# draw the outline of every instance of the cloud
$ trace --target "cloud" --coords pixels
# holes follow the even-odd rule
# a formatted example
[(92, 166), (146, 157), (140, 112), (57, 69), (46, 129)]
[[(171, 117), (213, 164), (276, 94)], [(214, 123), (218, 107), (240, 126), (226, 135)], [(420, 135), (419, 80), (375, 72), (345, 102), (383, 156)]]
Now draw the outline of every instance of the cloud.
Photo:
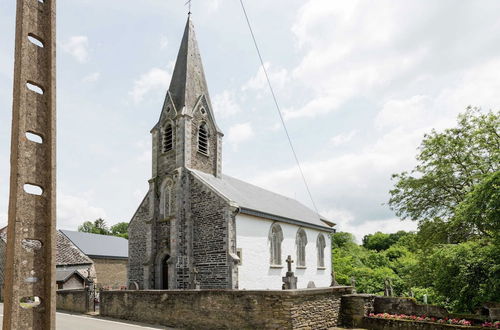
[(98, 81), (100, 78), (100, 72), (95, 72), (85, 76), (82, 80), (82, 82), (88, 83), (92, 83)]
[(339, 146), (345, 144), (349, 142), (358, 134), (358, 130), (353, 130), (347, 133), (342, 133), (331, 138), (330, 141), (333, 146)]
[(234, 150), (237, 150), (239, 144), (244, 142), (252, 138), (255, 134), (252, 127), (251, 123), (245, 123), (237, 124), (230, 127), (227, 136), (226, 141), (231, 144)]
[(73, 56), (79, 63), (84, 63), (88, 61), (88, 46), (89, 42), (87, 36), (73, 36), (67, 41), (62, 43), (62, 49), (67, 53)]
[(164, 35), (162, 35), (160, 39), (160, 49), (162, 49), (162, 50), (167, 48), (169, 43), (168, 40), (168, 38)]
[(101, 208), (92, 206), (87, 199), (81, 197), (64, 194), (58, 194), (57, 215), (57, 227), (61, 229), (76, 230), (78, 226), (82, 224), (85, 221), (92, 221), (98, 218), (106, 219), (106, 212)]
[(213, 100), (213, 104), (215, 113), (219, 116), (223, 118), (232, 116), (240, 112), (241, 112), (241, 107), (237, 104), (235, 100), (235, 96), (234, 92), (226, 90), (221, 93), (216, 95)]
[(129, 93), (133, 100), (136, 104), (141, 103), (147, 94), (156, 91), (165, 91), (168, 87), (168, 85), (171, 79), (171, 74), (169, 71), (158, 68), (152, 68), (151, 70), (144, 74), (138, 79), (134, 83), (133, 89)]
[[(288, 79), (288, 71), (283, 68), (276, 68), (267, 61), (264, 65), (268, 73), (271, 82), (273, 86), (273, 88), (280, 89), (284, 87)], [(242, 87), (242, 91), (254, 90), (257, 91), (268, 91), (269, 88), (268, 85), (264, 70), (261, 65), (258, 70), (256, 74), (247, 81)]]
[(2, 228), (7, 225), (8, 221), (8, 215), (5, 213), (0, 213), (0, 228)]
[[(444, 89), (443, 83), (458, 80), (465, 71), (497, 57), (500, 47), (491, 45), (500, 43), (500, 36), (493, 33), (498, 27), (493, 24), (494, 20), (491, 11), (500, 8), (500, 4), (492, 2), (482, 8), (468, 4), (459, 8), (446, 1), (426, 4), (416, 1), (399, 2), (387, 1), (370, 2), (360, 1), (339, 2), (324, 0), (309, 0), (299, 9), (292, 30), (295, 36), (297, 49), (304, 54), (296, 68), (290, 69), (291, 79), (299, 84), (299, 89), (309, 91), (309, 96), (286, 110), (286, 119), (312, 118), (334, 112), (353, 99), (360, 98), (371, 101), (400, 96), (406, 98), (416, 95), (415, 89), (421, 90), (418, 94), (427, 94), (432, 90)], [(476, 17), (485, 17), (479, 23)], [(480, 49), (488, 50), (481, 53)]]

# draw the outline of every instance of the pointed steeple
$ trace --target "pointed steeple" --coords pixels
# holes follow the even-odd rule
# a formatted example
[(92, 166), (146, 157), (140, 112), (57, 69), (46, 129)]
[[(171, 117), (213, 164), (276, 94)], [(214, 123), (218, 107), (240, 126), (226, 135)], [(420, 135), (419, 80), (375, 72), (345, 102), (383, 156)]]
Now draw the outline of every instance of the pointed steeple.
[(211, 108), (211, 104), (206, 81), (201, 58), (196, 38), (193, 23), (189, 14), (188, 17), (171, 81), (169, 91), (177, 111), (191, 111), (196, 104), (200, 96), (204, 94)]

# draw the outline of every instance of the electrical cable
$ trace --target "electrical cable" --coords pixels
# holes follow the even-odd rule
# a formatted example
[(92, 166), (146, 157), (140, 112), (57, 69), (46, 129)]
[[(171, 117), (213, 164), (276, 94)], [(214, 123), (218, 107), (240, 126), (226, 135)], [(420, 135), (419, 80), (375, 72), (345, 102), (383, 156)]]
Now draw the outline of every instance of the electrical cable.
[(288, 129), (287, 129), (283, 115), (273, 88), (266, 68), (254, 33), (246, 10), (244, 5), (243, 0), (239, 0), (250, 32), (262, 67), (265, 76), (273, 99), (281, 121), (283, 127), (285, 132), (291, 149), (303, 180), (305, 186), (314, 208), (319, 217), (319, 213), (315, 203), (313, 197), (306, 179), (296, 152), (293, 145)]

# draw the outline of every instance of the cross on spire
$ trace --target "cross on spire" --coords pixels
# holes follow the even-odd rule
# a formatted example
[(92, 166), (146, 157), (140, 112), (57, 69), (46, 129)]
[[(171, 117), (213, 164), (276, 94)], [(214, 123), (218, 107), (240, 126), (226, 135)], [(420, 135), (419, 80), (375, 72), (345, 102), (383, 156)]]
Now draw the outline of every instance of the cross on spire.
[(188, 15), (192, 14), (191, 13), (191, 4), (192, 0), (188, 0), (185, 4), (186, 5), (188, 5), (189, 11), (188, 10)]

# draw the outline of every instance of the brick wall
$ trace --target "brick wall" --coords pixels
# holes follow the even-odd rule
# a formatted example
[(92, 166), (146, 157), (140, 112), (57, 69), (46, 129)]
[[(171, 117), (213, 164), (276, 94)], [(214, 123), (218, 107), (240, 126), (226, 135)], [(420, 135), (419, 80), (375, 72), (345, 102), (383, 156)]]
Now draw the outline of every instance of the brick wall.
[(337, 325), (339, 320), (340, 300), (341, 295), (352, 292), (350, 287), (337, 287), (331, 288), (277, 291), (266, 290), (258, 291), (216, 290), (181, 290), (159, 291), (107, 291), (101, 292), (101, 316), (123, 319), (180, 328), (209, 329), (326, 329)]
[(96, 258), (93, 259), (97, 277), (97, 287), (108, 287), (118, 289), (124, 286), (127, 286), (127, 259), (106, 259)]

